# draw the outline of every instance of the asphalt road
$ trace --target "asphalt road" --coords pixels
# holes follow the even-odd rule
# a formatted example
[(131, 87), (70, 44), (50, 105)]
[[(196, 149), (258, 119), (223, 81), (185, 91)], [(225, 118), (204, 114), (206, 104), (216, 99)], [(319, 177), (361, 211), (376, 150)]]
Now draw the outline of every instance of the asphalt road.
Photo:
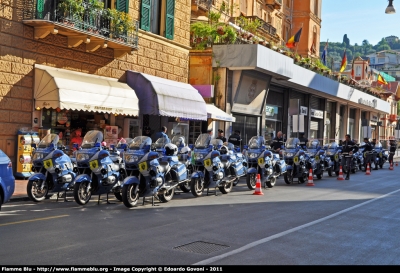
[(70, 195), (68, 201), (49, 199), (37, 204), (29, 201), (6, 203), (0, 213), (0, 263), (6, 265), (147, 265), (307, 265), (400, 265), (400, 240), (397, 233), (400, 225), (400, 165), (391, 170), (386, 162), (384, 168), (367, 175), (363, 172), (354, 173), (349, 181), (325, 175), (321, 180), (314, 179), (314, 187), (296, 183), (288, 185), (280, 177), (273, 188), (262, 189), (263, 195), (256, 195), (246, 187), (244, 178), (229, 194), (210, 195), (196, 198), (189, 193), (176, 194), (173, 200), (167, 203), (145, 203), (129, 209), (113, 198), (114, 204), (107, 204), (103, 198), (98, 206), (96, 196), (85, 206), (77, 205)]

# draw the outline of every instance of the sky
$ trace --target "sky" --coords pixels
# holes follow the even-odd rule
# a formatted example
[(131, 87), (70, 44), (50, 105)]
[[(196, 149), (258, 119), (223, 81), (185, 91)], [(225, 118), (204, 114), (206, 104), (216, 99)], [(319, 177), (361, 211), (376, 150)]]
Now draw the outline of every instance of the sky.
[(383, 38), (391, 35), (400, 37), (400, 1), (393, 0), (393, 5), (396, 10), (396, 14), (385, 14), (385, 10), (388, 5), (388, 0), (322, 0), (321, 31), (321, 43), (328, 40), (331, 42), (342, 42), (344, 34), (347, 34), (351, 45), (357, 44), (361, 45), (363, 40), (367, 40), (370, 44), (375, 45)]

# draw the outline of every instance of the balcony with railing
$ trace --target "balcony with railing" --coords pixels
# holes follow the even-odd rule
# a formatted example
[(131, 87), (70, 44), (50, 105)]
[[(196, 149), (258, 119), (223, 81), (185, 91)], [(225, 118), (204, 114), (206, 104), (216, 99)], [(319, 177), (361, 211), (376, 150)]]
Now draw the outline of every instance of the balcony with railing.
[(50, 33), (62, 35), (68, 37), (68, 47), (73, 48), (86, 43), (86, 52), (93, 52), (98, 49), (107, 47), (114, 49), (114, 57), (118, 57), (126, 53), (130, 53), (134, 50), (138, 49), (138, 33), (139, 25), (137, 21), (130, 18), (126, 13), (111, 9), (99, 9), (94, 7), (87, 1), (80, 2), (76, 1), (77, 4), (64, 4), (72, 1), (64, 1), (24, 0), (23, 17), (23, 23), (34, 27), (34, 39), (41, 39), (47, 37)]
[(274, 8), (275, 9), (279, 10), (281, 8), (282, 4), (282, 0), (267, 0), (265, 1), (267, 5), (272, 5)]

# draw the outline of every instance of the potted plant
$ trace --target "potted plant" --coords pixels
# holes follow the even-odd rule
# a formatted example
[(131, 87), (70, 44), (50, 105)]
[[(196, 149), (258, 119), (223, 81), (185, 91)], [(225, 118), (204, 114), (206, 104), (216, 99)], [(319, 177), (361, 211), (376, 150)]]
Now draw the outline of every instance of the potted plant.
[(63, 19), (65, 23), (65, 21), (69, 21), (73, 23), (75, 23), (75, 21), (83, 21), (83, 15), (85, 11), (85, 8), (83, 4), (83, 0), (63, 0), (59, 3), (58, 7), (59, 13)]

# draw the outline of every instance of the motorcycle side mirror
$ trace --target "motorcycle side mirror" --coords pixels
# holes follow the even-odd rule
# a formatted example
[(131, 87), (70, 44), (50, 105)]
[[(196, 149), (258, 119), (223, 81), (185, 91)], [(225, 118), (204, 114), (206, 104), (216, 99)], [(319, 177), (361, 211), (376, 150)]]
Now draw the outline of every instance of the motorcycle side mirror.
[(247, 150), (248, 149), (248, 145), (244, 145), (243, 148)]
[(189, 146), (188, 144), (189, 148), (193, 150), (194, 146), (193, 144), (189, 144)]
[(223, 145), (217, 145), (217, 149), (219, 150), (222, 146)]
[(114, 144), (111, 144), (110, 147), (111, 150), (114, 150), (115, 146)]
[(96, 147), (100, 147), (101, 146), (99, 142), (97, 142), (97, 144), (96, 142), (94, 146)]
[(75, 143), (71, 146), (75, 149), (79, 149), (78, 148), (79, 145), (76, 143)]
[(265, 145), (262, 145), (261, 148), (263, 151), (265, 149)]
[(237, 152), (240, 152), (240, 147), (235, 147), (235, 151)]

